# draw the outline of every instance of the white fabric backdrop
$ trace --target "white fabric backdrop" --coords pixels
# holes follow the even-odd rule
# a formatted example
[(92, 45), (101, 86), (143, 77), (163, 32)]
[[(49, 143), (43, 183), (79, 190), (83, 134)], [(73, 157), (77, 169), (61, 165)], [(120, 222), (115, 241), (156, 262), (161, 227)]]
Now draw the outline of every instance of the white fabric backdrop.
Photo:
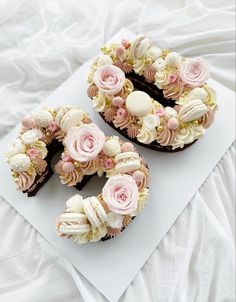
[[(20, 0), (0, 0), (0, 138), (5, 134), (26, 114), (30, 111), (66, 79), (85, 61), (96, 54), (101, 45), (122, 27), (126, 27), (133, 31), (147, 34), (162, 47), (174, 49), (186, 56), (202, 56), (210, 63), (213, 78), (230, 88), (234, 88), (234, 61), (235, 8), (233, 0), (207, 0), (123, 1), (103, 0), (98, 1)], [(124, 302), (135, 301), (152, 301), (211, 302), (234, 301), (234, 267), (235, 239), (234, 168), (235, 146), (232, 146), (184, 211), (131, 284), (120, 300)], [(63, 258), (57, 252), (54, 248), (13, 209), (0, 196), (0, 301), (40, 302), (67, 301), (106, 301), (104, 297)]]

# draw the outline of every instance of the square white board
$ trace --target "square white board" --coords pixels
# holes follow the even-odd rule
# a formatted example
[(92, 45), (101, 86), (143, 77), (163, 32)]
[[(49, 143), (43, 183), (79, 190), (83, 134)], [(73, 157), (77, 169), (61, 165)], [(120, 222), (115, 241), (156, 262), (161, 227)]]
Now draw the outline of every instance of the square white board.
[[(0, 141), (0, 194), (62, 254), (107, 298), (113, 302), (117, 301), (132, 280), (146, 261), (193, 196), (235, 139), (234, 125), (235, 117), (235, 93), (215, 81), (210, 80), (209, 84), (217, 91), (219, 108), (214, 125), (207, 131), (205, 136), (187, 150), (177, 153), (160, 153), (137, 146), (139, 153), (143, 155), (147, 161), (150, 168), (151, 177), (149, 202), (143, 211), (128, 227), (119, 237), (104, 242), (94, 243), (79, 246), (71, 240), (64, 240), (56, 235), (54, 224), (54, 220), (64, 209), (66, 199), (78, 192), (73, 188), (69, 188), (61, 184), (57, 175), (53, 176), (40, 190), (35, 197), (30, 198), (15, 189), (8, 165), (4, 161), (4, 153), (9, 142), (15, 139), (19, 130), (19, 125)], [(87, 87), (86, 78), (91, 62), (87, 62), (50, 96), (39, 107), (55, 107), (66, 104), (76, 104), (89, 113), (94, 122), (98, 124), (107, 135), (119, 135), (116, 131), (109, 127), (93, 109), (92, 104), (86, 93)], [(85, 187), (82, 192), (83, 197), (94, 194), (94, 182), (98, 179), (92, 179)], [(124, 37), (133, 38), (134, 34), (124, 30), (116, 35), (112, 40), (117, 41)], [(104, 180), (96, 182), (97, 192), (101, 191)], [(35, 111), (41, 109), (36, 107)]]

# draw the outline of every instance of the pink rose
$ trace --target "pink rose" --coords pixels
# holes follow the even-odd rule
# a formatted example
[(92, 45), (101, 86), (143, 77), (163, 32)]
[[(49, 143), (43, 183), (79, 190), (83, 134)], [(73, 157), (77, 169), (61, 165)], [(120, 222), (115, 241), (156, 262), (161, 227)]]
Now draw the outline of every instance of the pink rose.
[(103, 198), (110, 210), (114, 212), (114, 213), (127, 215), (130, 214), (135, 214), (138, 205), (138, 201), (139, 195), (138, 187), (134, 179), (129, 175), (126, 174), (122, 175), (118, 175), (110, 177), (103, 188), (102, 192)]
[(74, 127), (70, 128), (65, 139), (65, 145), (71, 157), (75, 160), (81, 162), (85, 162), (93, 159), (99, 154), (103, 147), (105, 141), (105, 137), (104, 133), (100, 130), (98, 126), (92, 123), (90, 124), (84, 124), (78, 127)]
[(208, 66), (205, 61), (204, 61), (200, 58), (197, 58), (193, 59), (188, 59), (181, 64), (180, 69), (180, 77), (183, 82), (188, 85), (192, 87), (196, 87), (200, 86), (205, 83), (205, 82), (209, 77), (209, 71)]
[(96, 71), (94, 75), (94, 82), (100, 91), (111, 95), (114, 95), (121, 91), (124, 85), (125, 81), (125, 75), (123, 71), (119, 68), (113, 65), (105, 65), (100, 67), (96, 70)]

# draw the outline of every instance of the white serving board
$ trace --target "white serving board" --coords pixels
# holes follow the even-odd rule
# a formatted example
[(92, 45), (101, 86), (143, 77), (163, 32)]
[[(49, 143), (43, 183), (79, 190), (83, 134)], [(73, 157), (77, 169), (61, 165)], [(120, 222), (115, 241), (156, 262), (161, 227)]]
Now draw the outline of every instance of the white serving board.
[[(62, 239), (55, 234), (54, 219), (64, 210), (65, 202), (68, 198), (77, 192), (74, 188), (68, 188), (60, 184), (58, 176), (54, 175), (39, 191), (36, 197), (30, 198), (15, 189), (8, 165), (4, 161), (4, 154), (7, 144), (15, 138), (19, 130), (19, 125), (0, 141), (0, 194), (63, 255), (107, 298), (113, 302), (117, 301), (138, 272), (204, 181), (233, 142), (235, 138), (234, 126), (235, 116), (235, 94), (230, 90), (212, 80), (208, 82), (217, 91), (219, 108), (214, 125), (209, 129), (204, 137), (187, 150), (177, 153), (160, 153), (137, 146), (138, 150), (146, 159), (150, 168), (151, 177), (149, 202), (143, 211), (118, 238), (103, 242), (88, 244), (80, 246), (70, 240)], [(98, 124), (107, 135), (118, 135), (116, 131), (110, 128), (93, 109), (90, 99), (86, 96), (86, 75), (90, 67), (91, 62), (87, 62), (50, 96), (35, 111), (45, 106), (50, 107), (55, 107), (65, 104), (75, 104), (80, 106), (89, 113), (94, 122)], [(105, 180), (99, 180), (94, 188), (96, 179), (92, 179), (81, 192), (84, 197), (100, 191)], [(134, 34), (124, 30), (116, 35), (112, 40), (117, 41), (124, 37), (133, 38)]]

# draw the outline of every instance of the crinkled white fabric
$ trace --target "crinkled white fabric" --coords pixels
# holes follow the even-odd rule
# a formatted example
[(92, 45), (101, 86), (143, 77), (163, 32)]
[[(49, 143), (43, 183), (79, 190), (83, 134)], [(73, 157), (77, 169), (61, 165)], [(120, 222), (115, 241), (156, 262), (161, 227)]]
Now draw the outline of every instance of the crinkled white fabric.
[[(234, 9), (234, 1), (224, 0), (213, 0), (117, 1), (67, 1), (0, 0), (0, 137), (7, 133), (22, 117), (28, 113), (77, 69), (85, 61), (96, 54), (99, 47), (122, 27), (147, 34), (162, 47), (174, 49), (186, 56), (202, 56), (210, 63), (213, 77), (232, 89), (234, 84)], [(227, 152), (165, 237), (123, 295), (120, 302), (145, 301), (218, 302), (235, 300), (234, 259), (235, 218), (234, 189), (234, 169), (235, 147), (234, 144)], [(2, 198), (0, 198), (0, 301), (40, 302), (67, 301), (107, 301), (104, 297), (80, 274), (33, 228)], [(155, 230), (150, 229), (150, 235), (155, 236)]]

